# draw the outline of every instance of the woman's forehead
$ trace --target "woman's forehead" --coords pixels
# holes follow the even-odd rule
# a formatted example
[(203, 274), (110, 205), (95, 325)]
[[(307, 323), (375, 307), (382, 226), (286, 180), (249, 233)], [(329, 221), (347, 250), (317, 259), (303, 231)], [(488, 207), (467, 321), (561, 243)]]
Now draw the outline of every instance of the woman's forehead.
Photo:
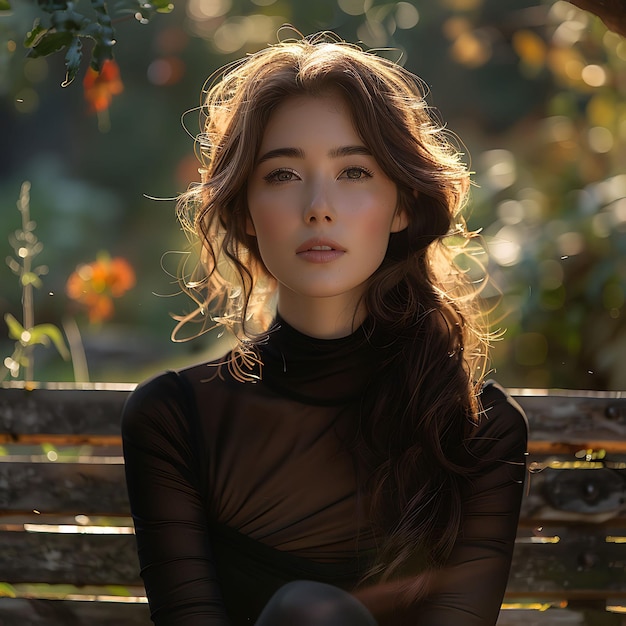
[(353, 141), (360, 140), (354, 122), (351, 110), (345, 98), (337, 91), (333, 90), (321, 94), (311, 95), (299, 95), (291, 96), (282, 101), (272, 112), (265, 127), (263, 134), (262, 147), (269, 143), (283, 143), (289, 139), (305, 139), (320, 133), (324, 136), (336, 135), (338, 139), (344, 140), (349, 138)]

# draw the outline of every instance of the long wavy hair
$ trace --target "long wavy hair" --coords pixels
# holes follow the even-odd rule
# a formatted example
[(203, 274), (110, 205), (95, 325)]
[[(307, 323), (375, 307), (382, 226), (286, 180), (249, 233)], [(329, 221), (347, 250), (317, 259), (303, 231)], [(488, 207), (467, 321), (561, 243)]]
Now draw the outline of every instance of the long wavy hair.
[(462, 444), (479, 419), (479, 389), (485, 368), (488, 340), (478, 302), (479, 290), (455, 262), (455, 255), (471, 238), (460, 215), (468, 193), (469, 173), (460, 153), (425, 101), (425, 91), (421, 80), (397, 64), (324, 33), (295, 41), (280, 42), (233, 64), (209, 81), (203, 106), (203, 129), (195, 144), (202, 164), (202, 180), (179, 198), (179, 217), (193, 239), (200, 241), (202, 258), (197, 271), (185, 283), (198, 304), (197, 310), (179, 319), (179, 326), (193, 320), (211, 320), (231, 330), (237, 341), (230, 370), (245, 379), (255, 358), (255, 341), (267, 331), (273, 317), (267, 306), (275, 292), (275, 282), (263, 265), (255, 238), (246, 234), (247, 186), (268, 120), (277, 106), (289, 97), (339, 92), (348, 104), (358, 133), (388, 177), (397, 183), (400, 206), (408, 218), (408, 228), (392, 235), (384, 262), (369, 280), (364, 297), (367, 312), (366, 329), (381, 352), (377, 383), (362, 400), (361, 417), (352, 447), (364, 477), (360, 484), (368, 499), (381, 542), (369, 575), (379, 580), (399, 578), (416, 567), (428, 571), (445, 563), (460, 527), (460, 483), (467, 470)]

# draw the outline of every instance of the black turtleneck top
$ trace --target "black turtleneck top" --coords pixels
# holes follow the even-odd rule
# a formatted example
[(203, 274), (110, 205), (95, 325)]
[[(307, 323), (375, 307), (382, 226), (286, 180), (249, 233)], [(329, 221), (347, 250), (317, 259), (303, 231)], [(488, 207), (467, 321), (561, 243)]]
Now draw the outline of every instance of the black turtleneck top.
[[(356, 419), (358, 400), (374, 380), (379, 357), (361, 329), (342, 339), (320, 340), (303, 335), (283, 322), (260, 347), (262, 366), (258, 382), (240, 382), (231, 375), (227, 365), (229, 355), (220, 360), (160, 375), (139, 386), (126, 403), (122, 422), (126, 475), (141, 567), (154, 623), (160, 626), (252, 626), (269, 597), (285, 582), (298, 579), (323, 581), (351, 591), (372, 562), (377, 541), (357, 492), (354, 464), (346, 448), (345, 434)], [(381, 595), (398, 591), (381, 587), (379, 593), (358, 595), (382, 626), (484, 626), (495, 624), (507, 579), (522, 497), (527, 429), (522, 410), (494, 383), (485, 385), (481, 397), (484, 413), (474, 436), (488, 456), (463, 491), (463, 524), (451, 556), (431, 595), (422, 603), (380, 602)]]

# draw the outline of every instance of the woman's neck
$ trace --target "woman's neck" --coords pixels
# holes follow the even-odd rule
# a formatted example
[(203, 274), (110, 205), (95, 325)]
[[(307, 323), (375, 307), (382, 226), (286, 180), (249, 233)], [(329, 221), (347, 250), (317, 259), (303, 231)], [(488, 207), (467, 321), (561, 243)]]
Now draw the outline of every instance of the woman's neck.
[(278, 313), (291, 327), (308, 336), (320, 339), (335, 339), (345, 337), (353, 333), (362, 323), (366, 317), (364, 304), (347, 304), (344, 298), (310, 298), (292, 297), (279, 294), (278, 307)]

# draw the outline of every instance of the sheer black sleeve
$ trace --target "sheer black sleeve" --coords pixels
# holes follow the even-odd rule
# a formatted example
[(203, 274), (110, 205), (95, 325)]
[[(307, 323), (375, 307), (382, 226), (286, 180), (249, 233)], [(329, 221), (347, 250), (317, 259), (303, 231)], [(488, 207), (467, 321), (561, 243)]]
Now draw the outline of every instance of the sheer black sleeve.
[(467, 484), (463, 500), (464, 513), (461, 531), (448, 564), (438, 578), (435, 591), (419, 614), (418, 626), (488, 626), (496, 623), (508, 579), (519, 517), (525, 474), (525, 458), (527, 446), (527, 423), (521, 408), (494, 383), (487, 385), (482, 395), (484, 414), (482, 423), (474, 437), (474, 454), (486, 460), (484, 467)]
[(192, 447), (198, 439), (192, 417), (195, 410), (190, 393), (176, 373), (167, 373), (142, 384), (129, 398), (122, 417), (122, 431), (127, 483), (132, 515), (134, 520), (141, 571), (149, 601), (153, 623), (160, 626), (228, 626), (214, 566), (205, 510), (199, 490), (200, 459)]
[(477, 471), (471, 474), (465, 484), (462, 498), (463, 514), (461, 529), (451, 555), (444, 568), (428, 577), (418, 573), (414, 585), (428, 589), (426, 600), (410, 602), (405, 595), (408, 586), (400, 584), (383, 584), (381, 589), (367, 589), (356, 594), (371, 610), (381, 626), (492, 626), (496, 624), (508, 578), (518, 523), (525, 476), (525, 460), (527, 441), (527, 422), (522, 410), (500, 387), (490, 382), (485, 388), (482, 395), (484, 414), (480, 425), (469, 443), (470, 454), (482, 461)]

